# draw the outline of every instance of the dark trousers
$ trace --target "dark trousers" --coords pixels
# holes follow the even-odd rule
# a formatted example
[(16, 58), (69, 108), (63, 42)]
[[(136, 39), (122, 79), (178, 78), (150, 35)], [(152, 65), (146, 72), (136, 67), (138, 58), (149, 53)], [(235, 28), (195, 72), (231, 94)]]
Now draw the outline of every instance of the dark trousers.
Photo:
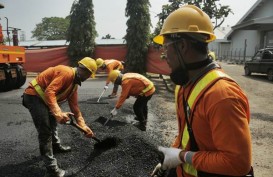
[(148, 102), (152, 97), (152, 95), (151, 95), (147, 97), (145, 96), (138, 96), (133, 106), (133, 108), (134, 112), (137, 117), (137, 121), (138, 120), (141, 122), (146, 122), (147, 120), (148, 112), (148, 108), (147, 104)]
[(118, 84), (114, 84), (113, 91), (111, 92), (116, 94), (118, 90), (119, 85)]
[(56, 119), (54, 117), (50, 112), (48, 107), (38, 96), (34, 96), (25, 94), (23, 96), (23, 102), (24, 106), (28, 109), (32, 117), (35, 126), (38, 132), (38, 136), (40, 152), (43, 158), (43, 160), (46, 166), (49, 170), (53, 169), (57, 167), (57, 161), (53, 154), (53, 144), (59, 144), (60, 140), (58, 136)]

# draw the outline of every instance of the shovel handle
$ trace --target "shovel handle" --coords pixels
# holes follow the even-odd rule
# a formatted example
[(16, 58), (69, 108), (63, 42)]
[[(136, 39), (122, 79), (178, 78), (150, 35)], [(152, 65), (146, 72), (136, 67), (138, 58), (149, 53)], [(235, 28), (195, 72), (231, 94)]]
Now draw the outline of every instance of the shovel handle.
[[(68, 124), (73, 126), (77, 128), (79, 130), (85, 134), (87, 134), (87, 132), (77, 124), (73, 121), (72, 117), (71, 115), (70, 120)], [(98, 142), (101, 142), (101, 140), (99, 140), (99, 139), (95, 137), (90, 137), (93, 139)]]
[(105, 91), (105, 89), (104, 89), (101, 94), (97, 101), (98, 102), (99, 102), (101, 98)]
[(93, 139), (99, 143), (101, 142), (101, 140), (95, 137), (92, 137), (92, 139)]
[(104, 124), (104, 127), (108, 122), (109, 120), (113, 118), (113, 117), (112, 113), (111, 116), (107, 118), (107, 119)]

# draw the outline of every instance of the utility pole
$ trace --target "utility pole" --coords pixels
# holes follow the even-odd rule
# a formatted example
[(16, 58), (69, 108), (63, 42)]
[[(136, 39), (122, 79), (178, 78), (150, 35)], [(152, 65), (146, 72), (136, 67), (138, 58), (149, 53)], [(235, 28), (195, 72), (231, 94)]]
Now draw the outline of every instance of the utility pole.
[(18, 38), (18, 31), (22, 29), (12, 27), (8, 27), (12, 30), (12, 33), (13, 37), (12, 35), (13, 42), (13, 46), (18, 46), (19, 43)]
[(7, 32), (7, 33), (9, 45), (10, 47), (10, 40), (9, 33), (10, 35), (8, 24), (8, 19), (9, 18), (5, 17), (7, 22), (7, 28), (6, 26)]
[(244, 46), (244, 57), (243, 55), (244, 62), (245, 64), (246, 58), (246, 53), (247, 43), (247, 39), (245, 39)]

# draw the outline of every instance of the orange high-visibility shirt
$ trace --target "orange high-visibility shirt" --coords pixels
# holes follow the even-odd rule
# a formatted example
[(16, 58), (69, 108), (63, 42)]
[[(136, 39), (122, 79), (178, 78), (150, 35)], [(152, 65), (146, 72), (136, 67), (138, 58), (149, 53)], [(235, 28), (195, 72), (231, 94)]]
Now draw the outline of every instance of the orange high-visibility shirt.
[(112, 70), (121, 70), (119, 71), (123, 70), (123, 66), (121, 62), (117, 60), (111, 59), (107, 59), (109, 60), (104, 60), (105, 62), (106, 67), (108, 75)]
[[(72, 94), (72, 91), (74, 87), (71, 87), (71, 90), (67, 92), (68, 93), (58, 100), (57, 101), (56, 95), (66, 90), (70, 85), (74, 83), (74, 73), (73, 68), (67, 66), (61, 65), (59, 65), (55, 67), (51, 67), (47, 69), (38, 75), (36, 78), (38, 84), (44, 91), (46, 102), (51, 111), (52, 110), (56, 108), (56, 106), (60, 109), (57, 103), (63, 101), (67, 99), (71, 110), (75, 115), (76, 118), (82, 115), (78, 106), (78, 99), (77, 88)], [(31, 86), (31, 83), (25, 91), (26, 94), (33, 95), (38, 95), (32, 85)]]
[[(199, 99), (198, 103), (197, 103), (193, 112), (193, 120), (192, 127), (195, 138), (199, 148), (199, 150), (193, 157), (193, 165), (195, 169), (210, 173), (221, 174), (233, 176), (241, 176), (247, 174), (251, 167), (251, 138), (249, 126), (250, 116), (249, 104), (246, 96), (239, 86), (234, 82), (229, 80), (221, 79), (208, 89)], [(182, 87), (178, 93), (177, 111), (178, 125), (179, 130), (178, 135), (173, 143), (173, 147), (181, 148), (181, 141), (183, 134), (183, 130), (186, 125), (182, 97), (183, 93), (187, 97), (192, 86), (185, 87), (185, 91)], [(182, 170), (180, 165), (177, 169), (177, 176), (182, 177)], [(184, 177), (191, 177), (193, 176), (184, 174)]]
[[(107, 74), (108, 74), (113, 70), (118, 70), (122, 71), (124, 68), (121, 62), (117, 60), (113, 59), (108, 59), (103, 61), (105, 61), (105, 62)], [(111, 82), (107, 80), (106, 82), (106, 86), (107, 85)]]
[[(122, 89), (121, 94), (118, 101), (117, 100), (116, 108), (119, 109), (127, 98), (130, 96), (139, 96), (142, 92), (147, 86), (143, 83), (146, 82), (146, 83), (151, 82), (151, 81), (145, 77), (137, 73), (127, 73), (123, 75), (123, 79), (121, 85)], [(145, 96), (149, 96), (155, 92), (155, 87), (153, 86), (149, 91), (145, 93)], [(129, 78), (126, 78), (127, 77)], [(125, 78), (127, 79), (124, 79)], [(142, 79), (139, 79), (140, 78)]]

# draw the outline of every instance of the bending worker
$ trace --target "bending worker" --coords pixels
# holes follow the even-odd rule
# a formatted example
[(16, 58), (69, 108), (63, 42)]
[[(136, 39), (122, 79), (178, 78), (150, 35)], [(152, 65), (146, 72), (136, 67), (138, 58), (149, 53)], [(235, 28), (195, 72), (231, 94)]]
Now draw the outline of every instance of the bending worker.
[[(108, 59), (104, 60), (100, 58), (98, 58), (97, 60), (96, 58), (97, 67), (107, 71), (107, 75), (108, 74), (113, 70), (117, 70), (122, 71), (124, 70), (124, 65), (123, 67), (124, 62), (123, 61), (119, 61), (114, 59)], [(113, 90), (111, 94), (107, 97), (111, 98), (115, 98), (117, 96), (118, 86), (120, 85), (114, 84)], [(106, 85), (104, 87), (105, 90), (108, 89), (108, 86), (110, 82), (108, 81), (106, 81)]]
[[(28, 108), (33, 120), (38, 133), (39, 144), (40, 152), (43, 157), (47, 171), (46, 176), (55, 177), (63, 177), (66, 172), (58, 167), (56, 158), (54, 156), (55, 153), (71, 152), (71, 147), (61, 145), (57, 130), (57, 123), (64, 124), (71, 119), (68, 117), (73, 114), (79, 126), (87, 132), (86, 137), (91, 137), (94, 135), (91, 129), (86, 125), (79, 108), (78, 103), (78, 93), (77, 95), (78, 86), (88, 78), (96, 73), (97, 67), (95, 60), (88, 57), (86, 57), (79, 61), (79, 66), (75, 68), (61, 65), (54, 67), (50, 67), (38, 75), (35, 79), (30, 82), (30, 84), (26, 89), (23, 95), (23, 103), (26, 108)], [(72, 112), (65, 112), (61, 110), (59, 103), (68, 100), (69, 106)]]
[(177, 177), (209, 177), (231, 176), (243, 176), (252, 172), (251, 161), (251, 138), (249, 126), (250, 116), (249, 103), (247, 97), (238, 84), (221, 69), (219, 65), (208, 58), (208, 43), (212, 41), (216, 38), (213, 32), (213, 26), (208, 15), (196, 6), (190, 5), (185, 5), (171, 13), (165, 20), (159, 35), (154, 38), (155, 43), (162, 44), (167, 58), (167, 62), (171, 69), (170, 79), (177, 85), (175, 95), (175, 99), (178, 123), (178, 134), (171, 148), (159, 147), (159, 150), (164, 153), (164, 161), (155, 168), (152, 176), (159, 176), (158, 173), (168, 169), (176, 168)]
[(122, 89), (121, 94), (116, 104), (114, 109), (111, 111), (111, 115), (114, 116), (117, 114), (117, 110), (121, 107), (125, 100), (131, 96), (133, 96), (137, 98), (133, 106), (133, 108), (135, 115), (136, 115), (135, 120), (140, 121), (134, 125), (140, 129), (140, 130), (144, 131), (146, 130), (146, 126), (148, 113), (148, 108), (147, 104), (150, 99), (151, 99), (153, 94), (154, 94), (155, 90), (154, 84), (148, 79), (142, 75), (137, 73), (127, 73), (123, 74), (119, 71), (118, 70), (114, 70), (109, 73), (107, 81), (111, 82), (118, 85), (121, 85)]

